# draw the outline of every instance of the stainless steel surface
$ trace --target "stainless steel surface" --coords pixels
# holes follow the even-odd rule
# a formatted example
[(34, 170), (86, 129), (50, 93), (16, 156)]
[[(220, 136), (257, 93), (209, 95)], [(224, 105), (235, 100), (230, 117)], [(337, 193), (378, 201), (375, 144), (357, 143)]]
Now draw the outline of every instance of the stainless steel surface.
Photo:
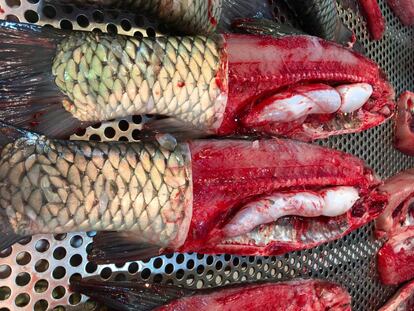
[[(226, 255), (214, 256), (191, 254), (176, 254), (154, 258), (146, 262), (132, 262), (121, 266), (105, 265), (97, 267), (86, 258), (92, 240), (91, 234), (81, 233), (54, 236), (46, 235), (35, 236), (26, 243), (19, 243), (0, 254), (0, 311), (15, 310), (64, 310), (66, 306), (81, 306), (93, 311), (95, 304), (91, 302), (84, 304), (88, 298), (69, 292), (68, 285), (71, 278), (94, 276), (112, 280), (136, 279), (182, 285), (197, 288), (251, 280), (267, 279), (276, 281), (298, 277), (314, 277), (327, 278), (338, 282), (347, 287), (353, 298), (354, 310), (375, 310), (393, 294), (395, 287), (381, 287), (376, 278), (375, 255), (381, 244), (372, 237), (372, 223), (340, 240), (306, 251), (296, 252), (276, 257), (242, 257)], [(37, 0), (0, 0), (0, 18), (84, 30), (98, 29), (132, 35), (155, 35), (156, 24), (149, 21), (144, 16), (128, 13), (97, 10), (83, 10), (75, 8), (46, 5)], [(339, 8), (343, 21), (354, 29), (366, 49), (367, 54), (380, 64), (391, 80), (398, 94), (407, 89), (414, 90), (414, 52), (413, 48), (414, 28), (404, 28), (392, 14), (384, 0), (379, 0), (387, 21), (387, 31), (384, 39), (379, 42), (369, 42), (364, 23), (359, 15)], [(318, 143), (350, 152), (361, 157), (384, 178), (406, 168), (414, 167), (414, 159), (404, 156), (393, 149), (391, 143), (392, 127), (391, 122), (360, 134), (337, 137)], [(147, 119), (136, 116), (125, 121), (116, 121), (90, 128), (73, 139), (132, 140), (136, 138), (141, 125)], [(277, 11), (280, 21), (286, 22), (284, 15)]]

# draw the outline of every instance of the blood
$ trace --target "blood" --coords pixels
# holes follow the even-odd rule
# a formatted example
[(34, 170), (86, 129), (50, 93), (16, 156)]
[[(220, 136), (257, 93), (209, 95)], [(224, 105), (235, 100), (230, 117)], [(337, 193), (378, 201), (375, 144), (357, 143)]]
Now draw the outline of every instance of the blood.
[(177, 84), (177, 86), (181, 88), (185, 86), (185, 82), (181, 81), (180, 80)]
[(4, 14), (5, 13), (4, 9), (0, 6), (0, 14)]

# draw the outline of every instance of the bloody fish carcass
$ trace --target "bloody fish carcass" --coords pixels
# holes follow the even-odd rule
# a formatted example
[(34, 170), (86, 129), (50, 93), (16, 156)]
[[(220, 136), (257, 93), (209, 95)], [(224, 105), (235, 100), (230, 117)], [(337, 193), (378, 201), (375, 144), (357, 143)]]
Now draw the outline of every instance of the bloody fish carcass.
[(131, 37), (79, 32), (67, 32), (30, 25), (0, 22), (0, 84), (3, 90), (0, 94), (0, 117), (6, 122), (37, 131), (52, 137), (62, 137), (90, 124), (133, 114), (152, 114), (169, 116), (180, 123), (176, 127), (199, 131), (205, 134), (225, 135), (234, 134), (276, 135), (305, 140), (311, 140), (336, 135), (362, 131), (380, 124), (392, 116), (395, 106), (393, 89), (376, 63), (355, 52), (319, 38), (301, 35), (285, 36), (280, 38), (231, 34), (187, 37), (163, 37), (136, 39)]

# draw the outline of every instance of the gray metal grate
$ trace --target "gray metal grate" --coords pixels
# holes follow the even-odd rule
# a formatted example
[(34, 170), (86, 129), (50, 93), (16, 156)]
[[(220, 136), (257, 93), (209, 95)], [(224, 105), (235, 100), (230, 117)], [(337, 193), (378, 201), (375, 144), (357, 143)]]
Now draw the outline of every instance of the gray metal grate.
[[(96, 310), (96, 305), (85, 297), (68, 291), (69, 279), (91, 276), (96, 276), (106, 280), (118, 280), (131, 279), (182, 285), (197, 288), (259, 279), (282, 280), (298, 277), (314, 277), (327, 278), (338, 282), (347, 287), (353, 298), (354, 310), (377, 310), (394, 292), (396, 287), (384, 287), (376, 280), (375, 255), (381, 245), (381, 241), (375, 241), (372, 234), (373, 226), (370, 224), (339, 240), (307, 251), (295, 252), (275, 257), (245, 257), (225, 255), (216, 256), (192, 254), (175, 254), (157, 257), (145, 262), (138, 261), (119, 265), (107, 265), (97, 266), (87, 261), (87, 253), (90, 248), (92, 234), (72, 233), (65, 235), (39, 235), (15, 245), (11, 248), (0, 253), (0, 311), (15, 310), (64, 310), (66, 306), (81, 306), (88, 310)], [(83, 10), (68, 6), (60, 7), (37, 0), (0, 0), (0, 18), (81, 30), (99, 30), (139, 36), (156, 35), (157, 24), (140, 15), (122, 12), (95, 10)], [(339, 8), (341, 16), (346, 24), (356, 31), (358, 37), (366, 48), (367, 54), (378, 62), (390, 78), (398, 94), (406, 89), (414, 90), (414, 54), (413, 49), (414, 29), (402, 27), (386, 5), (384, 0), (380, 0), (381, 7), (386, 17), (388, 28), (384, 39), (379, 42), (369, 42), (364, 22), (352, 12)], [(362, 158), (384, 178), (406, 168), (414, 167), (414, 159), (402, 155), (391, 147), (392, 127), (391, 122), (360, 134), (341, 136), (318, 142), (324, 145), (350, 152)], [(72, 139), (135, 140), (135, 135), (148, 116), (135, 116), (88, 128), (85, 132), (74, 135)], [(286, 18), (281, 10), (276, 10), (280, 21), (285, 22)]]

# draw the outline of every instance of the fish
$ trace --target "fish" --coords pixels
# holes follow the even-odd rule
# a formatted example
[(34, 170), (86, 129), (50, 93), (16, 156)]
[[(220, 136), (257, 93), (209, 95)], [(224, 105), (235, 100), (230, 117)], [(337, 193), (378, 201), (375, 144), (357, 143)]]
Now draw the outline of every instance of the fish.
[[(374, 219), (382, 210), (388, 199), (375, 189), (382, 182), (360, 159), (342, 152), (301, 142), (276, 138), (255, 140), (237, 139), (204, 139), (179, 142), (167, 137), (150, 142), (93, 142), (50, 139), (42, 135), (2, 124), (0, 134), (0, 249), (5, 249), (23, 237), (38, 234), (55, 234), (76, 231), (103, 231), (94, 243), (94, 253), (101, 261), (122, 260), (126, 257), (151, 257), (173, 250), (183, 252), (195, 251), (212, 254), (223, 253), (252, 255), (277, 254), (308, 248), (336, 239)], [(102, 249), (104, 239), (118, 242), (108, 244)], [(251, 222), (244, 224), (242, 218), (250, 215)]]
[(413, 127), (413, 121), (412, 121), (414, 109), (414, 93), (407, 91), (399, 96), (397, 107), (397, 111), (395, 115), (394, 122), (394, 145), (396, 149), (403, 153), (407, 155), (414, 156), (414, 134), (412, 129)]
[(387, 0), (387, 2), (389, 6), (397, 17), (399, 18), (402, 24), (406, 26), (410, 26), (414, 24), (414, 1), (410, 0)]
[(376, 237), (387, 240), (377, 254), (377, 266), (380, 279), (383, 284), (390, 285), (396, 285), (414, 278), (414, 204), (414, 169), (410, 169), (401, 172), (391, 177), (387, 180), (377, 190), (388, 196), (388, 203), (382, 213), (375, 221), (375, 231)]
[(75, 5), (83, 7), (88, 7), (110, 9), (119, 9), (146, 15), (165, 25), (168, 30), (172, 30), (181, 34), (193, 35), (208, 34), (229, 29), (230, 21), (237, 17), (271, 17), (271, 10), (268, 1), (258, 0), (253, 1), (243, 0), (194, 0), (190, 1), (178, 0), (132, 0), (64, 0), (51, 0), (48, 2), (66, 5)]
[(384, 285), (397, 285), (410, 280), (414, 278), (414, 226), (406, 226), (402, 228), (392, 233), (392, 234), (379, 251), (377, 255), (377, 267), (380, 280)]
[(359, 5), (362, 13), (366, 21), (368, 30), (370, 34), (372, 40), (380, 40), (383, 36), (386, 28), (386, 24), (385, 19), (380, 8), (377, 0), (358, 0)]
[(317, 36), (330, 41), (334, 41), (343, 45), (352, 46), (355, 41), (354, 33), (345, 26), (342, 22), (337, 11), (336, 2), (335, 0), (303, 0), (287, 1), (285, 0), (286, 5), (293, 11), (302, 29), (311, 35)]
[(115, 310), (124, 311), (144, 311), (155, 310), (159, 311), (178, 310), (186, 311), (199, 310), (215, 310), (230, 311), (243, 310), (247, 311), (262, 310), (280, 310), (285, 309), (293, 311), (320, 311), (324, 310), (341, 311), (351, 311), (351, 297), (345, 289), (335, 283), (323, 280), (313, 279), (297, 279), (292, 281), (273, 283), (249, 283), (223, 286), (206, 289), (189, 289), (171, 285), (154, 284), (139, 282), (105, 282), (94, 280), (73, 281), (70, 286), (72, 290), (86, 295), (97, 301), (102, 303)]
[(377, 237), (382, 238), (386, 238), (392, 236), (392, 235), (405, 227), (414, 225), (414, 209), (412, 209), (414, 190), (414, 169), (408, 169), (397, 174), (387, 179), (384, 184), (378, 187), (378, 191), (387, 195), (389, 199), (387, 204), (384, 210), (375, 221), (375, 229)]
[(170, 36), (141, 39), (90, 32), (73, 32), (2, 21), (0, 27), (0, 121), (38, 132), (52, 138), (65, 138), (78, 129), (95, 123), (135, 114), (151, 114), (171, 117), (149, 125), (148, 129), (158, 129), (167, 124), (168, 133), (183, 132), (199, 132), (204, 136), (279, 136), (308, 141), (341, 134), (359, 132), (383, 123), (392, 116), (395, 109), (394, 90), (377, 64), (356, 52), (316, 37), (296, 35), (278, 37), (235, 34), (178, 37)]
[(414, 305), (413, 294), (414, 296), (414, 281), (411, 281), (400, 288), (397, 292), (385, 305), (381, 307), (378, 311), (409, 311), (413, 309)]

